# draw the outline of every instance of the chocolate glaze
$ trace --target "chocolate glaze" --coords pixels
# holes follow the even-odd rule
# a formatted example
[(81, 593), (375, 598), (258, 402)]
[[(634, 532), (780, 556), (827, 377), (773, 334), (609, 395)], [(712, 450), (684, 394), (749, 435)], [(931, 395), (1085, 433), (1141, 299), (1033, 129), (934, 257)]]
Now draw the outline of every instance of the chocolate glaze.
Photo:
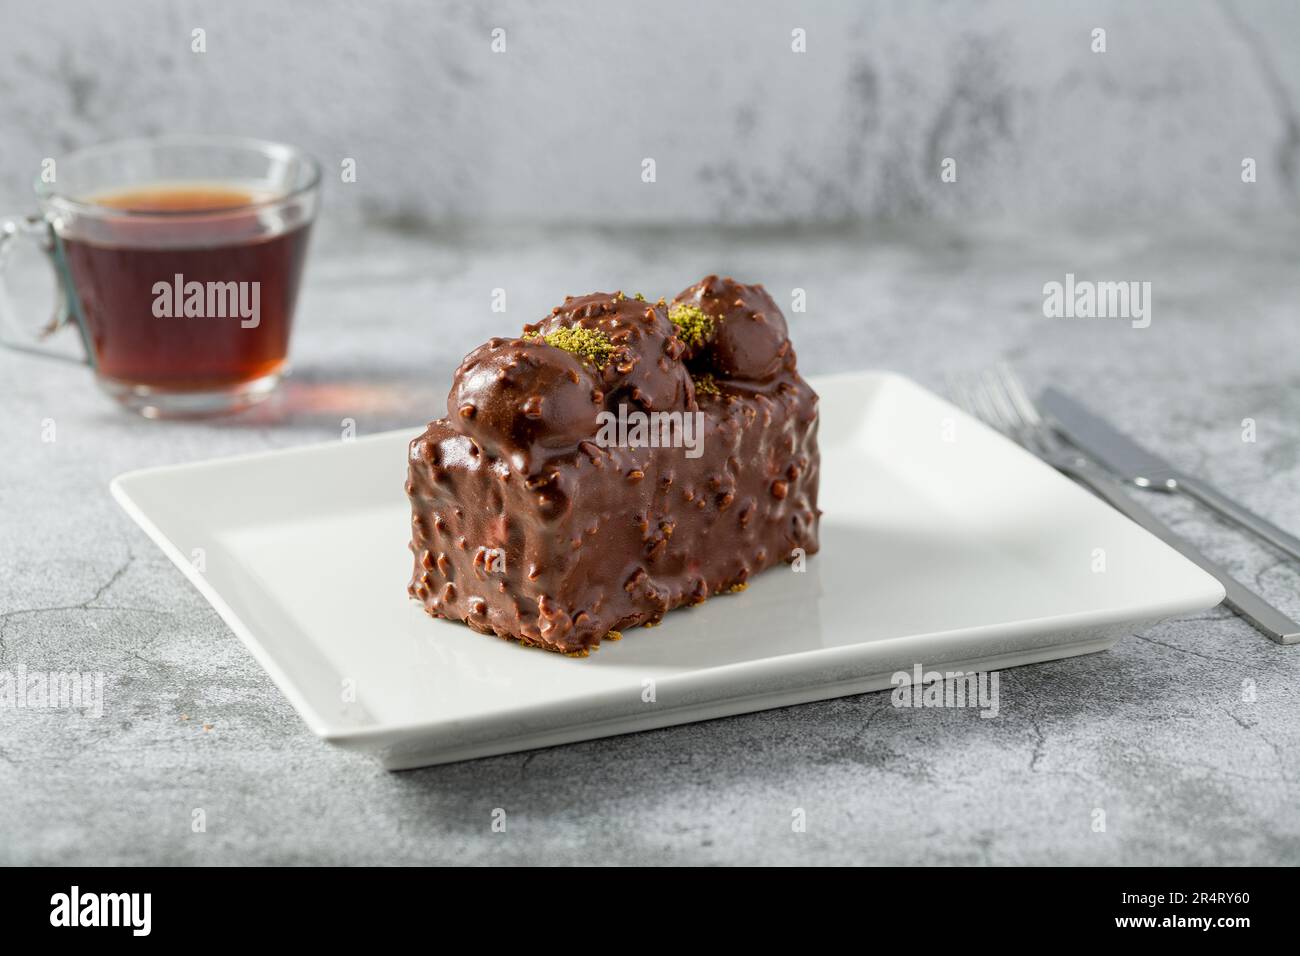
[[(667, 611), (743, 585), (753, 573), (818, 549), (817, 396), (798, 374), (782, 314), (763, 289), (711, 276), (679, 295), (717, 319), (712, 339), (690, 353), (675, 335), (665, 307), (615, 293), (571, 298), (518, 339), (495, 338), (470, 354), (458, 369), (449, 398), (449, 417), (434, 421), (409, 444), (407, 492), (411, 500), (414, 571), (408, 590), (434, 616), (461, 620), (476, 630), (568, 653), (584, 653), (617, 629), (658, 622)], [(618, 413), (621, 403), (626, 411), (702, 413), (702, 455), (692, 458), (684, 447), (603, 447), (599, 412)], [(614, 347), (602, 367), (535, 338), (574, 325), (605, 331)], [(696, 390), (692, 373), (711, 384)]]

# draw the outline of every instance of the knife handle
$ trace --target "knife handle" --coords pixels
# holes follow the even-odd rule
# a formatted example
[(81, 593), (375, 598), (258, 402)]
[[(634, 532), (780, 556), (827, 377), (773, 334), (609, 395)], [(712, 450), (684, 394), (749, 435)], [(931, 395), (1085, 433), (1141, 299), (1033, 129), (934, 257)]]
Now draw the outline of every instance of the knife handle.
[(1300, 539), (1246, 508), (1220, 492), (1209, 484), (1190, 476), (1178, 475), (1176, 479), (1176, 488), (1228, 520), (1253, 533), (1271, 544), (1295, 560), (1300, 561)]
[(1165, 524), (1161, 519), (1126, 494), (1123, 483), (1092, 467), (1081, 467), (1069, 461), (1052, 461), (1057, 468), (1087, 487), (1112, 506), (1220, 581), (1226, 590), (1225, 603), (1274, 642), (1284, 645), (1300, 644), (1300, 625), (1235, 579), (1222, 567), (1209, 559)]

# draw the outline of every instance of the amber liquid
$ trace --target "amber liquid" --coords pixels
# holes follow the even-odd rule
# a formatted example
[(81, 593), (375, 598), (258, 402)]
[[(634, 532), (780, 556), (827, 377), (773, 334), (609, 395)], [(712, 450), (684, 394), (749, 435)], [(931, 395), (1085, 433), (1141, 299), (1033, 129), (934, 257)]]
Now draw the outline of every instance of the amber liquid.
[[(177, 391), (216, 389), (247, 382), (280, 372), (286, 363), (294, 307), (311, 226), (307, 224), (269, 236), (254, 204), (270, 197), (221, 186), (178, 184), (108, 193), (93, 198), (94, 204), (131, 212), (166, 213), (160, 217), (135, 219), (125, 216), (100, 223), (94, 239), (64, 237), (61, 244), (100, 375), (124, 383)], [(182, 290), (192, 283), (257, 283), (256, 327), (247, 327), (239, 314), (157, 315), (158, 282), (175, 287), (177, 274), (183, 277)]]

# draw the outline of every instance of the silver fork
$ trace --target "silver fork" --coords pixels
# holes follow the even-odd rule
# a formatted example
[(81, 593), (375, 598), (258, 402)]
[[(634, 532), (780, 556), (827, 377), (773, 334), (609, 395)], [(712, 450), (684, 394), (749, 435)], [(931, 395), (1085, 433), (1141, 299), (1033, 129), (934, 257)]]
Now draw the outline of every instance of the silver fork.
[(1300, 643), (1300, 625), (1231, 576), (1226, 569), (1207, 558), (1153, 514), (1127, 494), (1124, 484), (1061, 439), (1053, 428), (1043, 420), (1019, 379), (1008, 365), (1000, 363), (972, 379), (949, 376), (948, 385), (952, 398), (968, 412), (1007, 436), (1054, 468), (1085, 486), (1122, 513), (1218, 579), (1226, 590), (1225, 603), (1272, 640), (1281, 644)]

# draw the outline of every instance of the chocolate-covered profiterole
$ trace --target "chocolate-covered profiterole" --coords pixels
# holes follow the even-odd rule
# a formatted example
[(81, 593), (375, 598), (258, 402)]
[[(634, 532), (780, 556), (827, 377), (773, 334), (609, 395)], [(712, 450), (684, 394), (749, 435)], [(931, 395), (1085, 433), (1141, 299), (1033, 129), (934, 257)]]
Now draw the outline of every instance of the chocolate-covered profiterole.
[(783, 315), (762, 287), (710, 276), (680, 294), (671, 306), (617, 293), (571, 297), (518, 338), (494, 338), (468, 355), (455, 374), (446, 416), (409, 443), (407, 492), (411, 501), (414, 572), (407, 591), (433, 616), (463, 621), (477, 631), (580, 656), (626, 627), (658, 623), (668, 610), (742, 588), (752, 574), (818, 550), (817, 396), (798, 374)]
[(512, 468), (525, 475), (533, 473), (533, 462), (546, 458), (550, 451), (566, 452), (597, 432), (596, 414), (604, 407), (604, 396), (591, 369), (578, 356), (546, 344), (543, 340), (493, 338), (466, 356), (455, 375), (448, 399), (448, 415), (483, 452), (506, 459)]
[(687, 338), (687, 356), (690, 367), (703, 367), (720, 377), (751, 382), (767, 382), (783, 370), (794, 373), (794, 354), (789, 341), (785, 319), (775, 302), (761, 285), (745, 285), (730, 279), (711, 275), (676, 295), (670, 312), (687, 328), (701, 333)]

